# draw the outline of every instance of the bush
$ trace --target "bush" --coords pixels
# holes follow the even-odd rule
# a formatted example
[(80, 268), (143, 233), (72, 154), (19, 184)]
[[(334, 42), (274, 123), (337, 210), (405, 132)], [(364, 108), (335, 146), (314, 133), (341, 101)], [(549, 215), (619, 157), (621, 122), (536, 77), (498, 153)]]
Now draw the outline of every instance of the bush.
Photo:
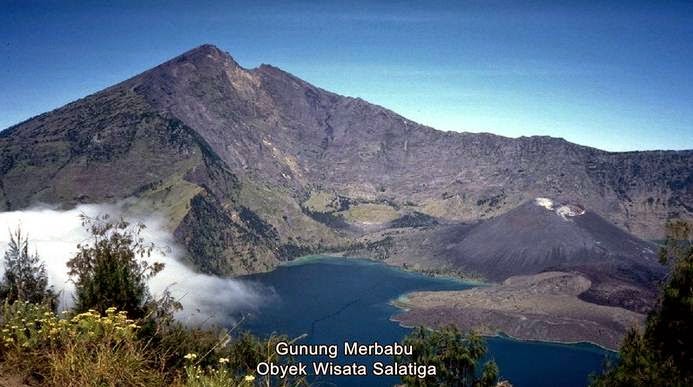
[(195, 359), (194, 354), (187, 355), (190, 363), (185, 367), (186, 373), (186, 387), (209, 387), (246, 386), (253, 386), (255, 378), (251, 373), (242, 378), (236, 377), (226, 364), (228, 358), (221, 358), (218, 368), (210, 367), (203, 369), (201, 366), (192, 364)]
[(44, 303), (54, 308), (56, 307), (56, 296), (51, 287), (48, 286), (48, 280), (44, 264), (41, 261), (37, 253), (30, 254), (28, 237), (24, 236), (19, 227), (15, 232), (10, 234), (10, 241), (4, 255), (4, 263), (5, 271), (3, 279), (0, 285), (0, 298), (12, 303), (18, 300), (34, 303)]
[(275, 364), (285, 364), (293, 362), (293, 357), (279, 357), (274, 350), (277, 342), (289, 340), (284, 336), (272, 335), (266, 340), (261, 340), (251, 334), (245, 333), (235, 340), (228, 341), (226, 345), (217, 349), (214, 363), (206, 366), (202, 365), (205, 357), (211, 353), (207, 352), (201, 359), (196, 353), (190, 353), (185, 356), (187, 363), (186, 368), (186, 387), (249, 386), (257, 384), (265, 386), (308, 386), (304, 377), (288, 377), (281, 379), (276, 377), (255, 375), (255, 366), (261, 362), (271, 362)]
[(492, 361), (484, 363), (481, 374), (477, 375), (478, 363), (487, 351), (483, 338), (473, 333), (462, 335), (455, 326), (449, 326), (437, 331), (425, 329), (421, 326), (404, 338), (403, 344), (412, 346), (412, 355), (399, 356), (395, 357), (395, 362), (424, 364), (436, 366), (437, 375), (430, 375), (423, 379), (413, 376), (402, 376), (402, 382), (407, 386), (473, 386), (477, 387), (496, 386), (499, 372), (497, 365)]
[[(139, 235), (144, 225), (132, 225), (122, 220), (111, 223), (106, 215), (94, 219), (83, 217), (83, 224), (90, 229), (93, 239), (92, 243), (78, 246), (79, 253), (68, 263), (71, 275), (76, 277), (76, 311), (81, 313), (64, 312), (60, 317), (53, 312), (51, 305), (5, 300), (0, 311), (0, 366), (4, 372), (34, 379), (37, 383), (56, 386), (218, 386), (263, 384), (284, 386), (303, 384), (303, 379), (288, 379), (254, 378), (256, 364), (261, 361), (280, 362), (272, 348), (280, 336), (273, 336), (264, 341), (246, 333), (234, 339), (223, 329), (189, 328), (174, 320), (173, 313), (182, 306), (167, 292), (157, 301), (150, 297), (146, 281), (162, 269), (163, 265), (156, 263), (150, 265), (143, 260), (150, 255), (155, 246), (145, 244)], [(15, 251), (24, 252), (23, 271), (36, 266), (37, 257), (27, 255), (28, 248), (18, 231)], [(42, 289), (45, 282), (39, 282), (35, 288)], [(285, 357), (281, 362), (293, 360)]]
[(633, 329), (626, 335), (620, 349), (618, 362), (605, 366), (603, 374), (593, 378), (592, 386), (693, 386), (693, 318), (693, 224), (681, 221), (667, 223), (667, 238), (660, 254), (661, 263), (672, 265), (672, 270), (663, 288), (657, 305), (649, 314), (643, 332)]
[(114, 222), (109, 221), (108, 215), (94, 218), (82, 216), (83, 224), (92, 234), (93, 240), (92, 244), (78, 245), (78, 254), (68, 262), (69, 274), (75, 277), (76, 294), (75, 299), (75, 311), (85, 311), (91, 309), (104, 313), (107, 308), (114, 306), (126, 311), (132, 316), (138, 318), (145, 314), (145, 304), (150, 298), (146, 281), (163, 269), (163, 264), (159, 263), (150, 264), (143, 259), (150, 257), (155, 247), (151, 244), (146, 244), (139, 234), (146, 227), (142, 224), (131, 225), (122, 219)]
[(22, 374), (33, 376), (43, 383), (59, 386), (74, 385), (94, 385), (113, 386), (117, 385), (146, 386), (162, 385), (164, 379), (163, 375), (155, 369), (141, 342), (137, 340), (136, 332), (139, 327), (133, 320), (129, 320), (125, 311), (117, 312), (115, 308), (109, 308), (104, 316), (93, 310), (72, 316), (66, 313), (63, 319), (44, 306), (36, 305), (20, 301), (13, 304), (4, 303), (0, 331), (0, 338), (3, 347), (1, 354), (4, 368)]

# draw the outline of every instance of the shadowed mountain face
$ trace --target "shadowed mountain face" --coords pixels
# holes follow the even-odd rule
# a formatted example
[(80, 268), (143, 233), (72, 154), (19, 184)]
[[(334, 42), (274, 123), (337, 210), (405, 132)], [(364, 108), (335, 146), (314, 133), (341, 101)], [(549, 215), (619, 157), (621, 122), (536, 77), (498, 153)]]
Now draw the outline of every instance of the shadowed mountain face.
[(625, 264), (636, 264), (646, 266), (659, 267), (656, 252), (658, 246), (630, 235), (592, 212), (581, 209), (569, 215), (562, 215), (559, 206), (548, 208), (531, 201), (488, 221), (481, 223), (464, 234), (453, 237), (445, 246), (456, 263), (493, 280), (500, 281), (512, 275), (534, 273), (550, 268), (556, 268), (614, 261)]
[[(68, 205), (136, 197), (142, 205), (167, 214), (174, 231), (202, 270), (220, 274), (243, 273), (269, 269), (285, 257), (348, 245), (353, 236), (400, 220), (425, 219), (431, 224), (492, 218), (540, 195), (581, 204), (590, 210), (581, 222), (610, 222), (643, 238), (660, 238), (664, 221), (671, 217), (693, 217), (693, 151), (609, 153), (547, 137), (511, 139), (487, 134), (441, 132), (415, 123), (379, 106), (324, 91), (270, 65), (247, 70), (217, 48), (206, 44), (124, 82), (0, 132), (0, 210), (21, 209), (39, 201)], [(604, 249), (625, 247), (605, 241), (606, 247), (586, 244), (587, 236), (579, 234), (574, 245), (566, 246), (572, 253), (584, 248), (592, 254)], [(539, 267), (545, 256), (527, 259)], [(593, 212), (608, 220), (589, 220)], [(462, 240), (458, 249), (471, 249)], [(500, 227), (491, 220), (484, 227)]]
[(592, 282), (590, 287), (578, 296), (584, 300), (603, 305), (619, 306), (644, 313), (652, 306), (656, 298), (658, 282), (663, 279), (665, 270), (658, 262), (656, 245), (632, 236), (595, 214), (578, 207), (578, 212), (565, 213), (566, 206), (542, 206), (535, 201), (526, 203), (519, 207), (473, 228), (457, 242), (447, 245), (447, 253), (457, 265), (496, 281), (502, 281), (511, 276), (556, 270), (581, 274)]

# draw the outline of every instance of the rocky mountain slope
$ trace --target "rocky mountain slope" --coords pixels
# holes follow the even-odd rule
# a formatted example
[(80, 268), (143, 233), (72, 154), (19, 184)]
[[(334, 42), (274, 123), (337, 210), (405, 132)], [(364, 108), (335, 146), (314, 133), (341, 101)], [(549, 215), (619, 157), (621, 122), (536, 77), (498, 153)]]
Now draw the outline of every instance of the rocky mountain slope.
[(65, 205), (135, 198), (140, 206), (167, 214), (178, 239), (187, 247), (193, 261), (204, 271), (221, 274), (237, 274), (269, 269), (285, 258), (309, 252), (343, 249), (359, 236), (397, 225), (441, 225), (492, 218), (538, 196), (578, 203), (626, 231), (647, 239), (661, 238), (663, 221), (672, 217), (693, 218), (693, 151), (666, 151), (610, 153), (548, 137), (508, 138), (487, 134), (443, 132), (414, 123), (386, 109), (359, 99), (339, 96), (309, 84), (277, 68), (266, 65), (253, 69), (242, 68), (227, 54), (212, 45), (203, 45), (126, 81), (0, 132), (0, 210), (20, 209), (41, 202)]

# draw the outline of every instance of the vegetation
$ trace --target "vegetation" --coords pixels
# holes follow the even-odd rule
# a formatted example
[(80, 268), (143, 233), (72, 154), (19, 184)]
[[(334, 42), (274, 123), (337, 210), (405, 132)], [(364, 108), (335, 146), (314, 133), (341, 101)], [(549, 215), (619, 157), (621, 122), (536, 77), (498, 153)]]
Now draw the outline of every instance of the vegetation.
[(30, 254), (28, 237), (23, 234), (19, 227), (15, 232), (10, 234), (10, 239), (8, 247), (4, 255), (4, 276), (0, 285), (0, 298), (13, 302), (20, 300), (38, 304), (46, 304), (53, 308), (56, 304), (56, 295), (49, 286), (45, 268), (37, 253)]
[(632, 330), (626, 336), (620, 349), (618, 363), (608, 365), (603, 374), (594, 378), (592, 386), (693, 386), (693, 321), (693, 224), (677, 221), (667, 225), (668, 236), (660, 254), (662, 263), (671, 265), (671, 273), (664, 286), (657, 306), (648, 316), (644, 331)]
[[(3, 371), (21, 375), (32, 384), (59, 386), (203, 386), (207, 387), (251, 385), (255, 383), (269, 385), (270, 379), (254, 376), (255, 365), (261, 361), (288, 362), (293, 359), (275, 359), (274, 343), (285, 338), (275, 335), (264, 341), (248, 334), (233, 338), (221, 330), (188, 329), (174, 322), (165, 332), (146, 333), (146, 320), (131, 320), (125, 311), (109, 308), (102, 314), (94, 310), (76, 314), (68, 311), (58, 316), (45, 306), (18, 301), (12, 304), (5, 302), (2, 311), (2, 322), (0, 326), (0, 361)], [(280, 381), (272, 380), (271, 385), (302, 385), (302, 379), (289, 379)]]
[[(274, 349), (278, 341), (289, 341), (286, 337), (275, 335), (263, 340), (247, 333), (234, 336), (224, 329), (186, 327), (175, 320), (172, 315), (182, 306), (167, 293), (155, 301), (149, 293), (147, 281), (164, 268), (160, 263), (147, 263), (155, 246), (146, 243), (141, 236), (144, 225), (131, 225), (123, 220), (110, 221), (108, 217), (83, 218), (83, 224), (91, 233), (90, 242), (79, 245), (77, 254), (68, 263), (69, 272), (75, 279), (75, 310), (55, 314), (52, 303), (44, 301), (54, 294), (48, 287), (45, 270), (37, 255), (28, 255), (28, 243), (19, 230), (13, 235), (6, 257), (7, 269), (3, 289), (7, 289), (0, 312), (0, 368), (4, 374), (18, 375), (29, 385), (73, 386), (158, 386), (163, 385), (196, 387), (247, 386), (287, 386), (306, 385), (305, 378), (283, 378), (255, 375), (255, 367), (261, 362), (285, 365), (295, 361), (291, 356), (278, 357)], [(438, 374), (429, 378), (403, 377), (403, 383), (413, 386), (491, 386), (496, 384), (499, 370), (493, 362), (486, 362), (478, 376), (477, 364), (486, 352), (482, 338), (472, 334), (464, 336), (451, 326), (440, 331), (417, 330), (405, 339), (405, 344), (413, 346), (413, 355), (395, 360), (437, 366)]]
[(145, 303), (150, 300), (146, 281), (163, 269), (163, 264), (159, 263), (150, 264), (144, 259), (150, 257), (155, 246), (145, 243), (140, 232), (146, 227), (142, 224), (131, 225), (123, 219), (113, 222), (109, 221), (107, 216), (92, 218), (82, 216), (83, 224), (91, 233), (93, 239), (92, 243), (78, 245), (78, 254), (68, 262), (69, 274), (76, 277), (75, 311), (81, 312), (91, 309), (104, 313), (107, 308), (114, 307), (126, 311), (133, 317), (143, 317)]
[[(76, 278), (75, 310), (55, 314), (52, 304), (43, 302), (45, 297), (28, 298), (24, 279), (18, 282), (12, 271), (8, 271), (13, 281), (23, 286), (4, 286), (3, 289), (25, 289), (21, 291), (5, 292), (0, 310), (0, 368), (4, 374), (16, 375), (29, 385), (76, 386), (210, 386), (277, 385), (284, 386), (305, 384), (302, 379), (288, 378), (281, 381), (255, 375), (255, 365), (261, 361), (287, 363), (294, 360), (289, 357), (277, 359), (273, 349), (275, 341), (288, 339), (274, 335), (265, 340), (246, 334), (233, 336), (227, 330), (216, 328), (192, 328), (182, 325), (173, 318), (173, 313), (181, 306), (167, 294), (155, 301), (149, 294), (147, 280), (164, 268), (162, 264), (145, 262), (155, 247), (145, 242), (140, 235), (144, 225), (131, 225), (122, 220), (112, 222), (106, 217), (83, 218), (85, 227), (91, 232), (91, 242), (78, 246), (78, 253), (69, 263), (70, 274)], [(45, 272), (36, 255), (28, 256), (28, 244), (18, 231), (12, 239), (6, 256), (15, 264), (18, 250), (22, 269), (36, 268), (33, 288), (49, 292)]]
[(415, 211), (414, 212), (406, 214), (394, 220), (390, 223), (390, 227), (396, 228), (413, 227), (423, 227), (437, 225), (438, 221), (430, 215)]
[(12, 304), (5, 303), (2, 314), (3, 320), (0, 336), (3, 344), (2, 359), (4, 369), (17, 371), (33, 377), (36, 381), (56, 386), (119, 385), (141, 386), (146, 385), (162, 385), (165, 378), (161, 372), (153, 372), (155, 367), (154, 361), (144, 349), (144, 343), (136, 339), (138, 326), (133, 320), (129, 320), (125, 312), (117, 312), (115, 308), (108, 309), (104, 316), (94, 310), (61, 318), (43, 306), (18, 301)]
[(390, 222), (396, 219), (400, 216), (397, 210), (390, 203), (363, 203), (361, 204), (351, 205), (347, 210), (342, 213), (347, 221), (358, 223), (373, 223), (380, 224)]
[(473, 333), (463, 335), (453, 325), (437, 331), (429, 330), (422, 327), (417, 328), (404, 339), (403, 344), (412, 346), (412, 355), (396, 356), (395, 361), (405, 363), (413, 363), (431, 365), (436, 367), (436, 375), (421, 379), (414, 376), (404, 376), (401, 381), (407, 386), (418, 386), (422, 387), (435, 386), (470, 386), (481, 387), (497, 385), (499, 370), (494, 361), (484, 362), (480, 375), (477, 371), (479, 363), (486, 353), (486, 348), (483, 338)]
[(316, 221), (323, 224), (336, 229), (347, 229), (350, 227), (349, 223), (344, 220), (342, 214), (333, 212), (325, 212), (315, 211), (310, 209), (306, 207), (302, 207), (302, 211), (311, 218)]

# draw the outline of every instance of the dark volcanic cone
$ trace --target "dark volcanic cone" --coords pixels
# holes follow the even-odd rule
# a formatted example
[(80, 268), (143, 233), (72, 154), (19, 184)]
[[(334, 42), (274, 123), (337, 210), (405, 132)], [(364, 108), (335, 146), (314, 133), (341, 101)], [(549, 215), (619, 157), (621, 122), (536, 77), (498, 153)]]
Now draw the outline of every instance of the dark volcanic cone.
[(484, 275), (491, 280), (500, 281), (512, 275), (537, 273), (551, 267), (558, 267), (596, 262), (601, 263), (615, 260), (648, 266), (656, 265), (656, 246), (652, 243), (641, 240), (623, 231), (594, 213), (575, 206), (572, 214), (561, 214), (562, 211), (568, 211), (569, 206), (552, 205), (549, 209), (541, 205), (535, 200), (526, 203), (502, 215), (473, 227), (460, 241), (448, 248), (454, 251), (459, 264)]
[(446, 256), (465, 270), (478, 273), (493, 281), (502, 281), (511, 276), (549, 271), (568, 271), (582, 273), (593, 282), (591, 287), (581, 298), (597, 303), (626, 306), (630, 309), (641, 310), (653, 302), (657, 281), (662, 278), (664, 270), (657, 260), (657, 246), (627, 233), (596, 214), (579, 206), (557, 204), (548, 199), (536, 199), (491, 220), (483, 222), (472, 228), (457, 242), (448, 246)]

